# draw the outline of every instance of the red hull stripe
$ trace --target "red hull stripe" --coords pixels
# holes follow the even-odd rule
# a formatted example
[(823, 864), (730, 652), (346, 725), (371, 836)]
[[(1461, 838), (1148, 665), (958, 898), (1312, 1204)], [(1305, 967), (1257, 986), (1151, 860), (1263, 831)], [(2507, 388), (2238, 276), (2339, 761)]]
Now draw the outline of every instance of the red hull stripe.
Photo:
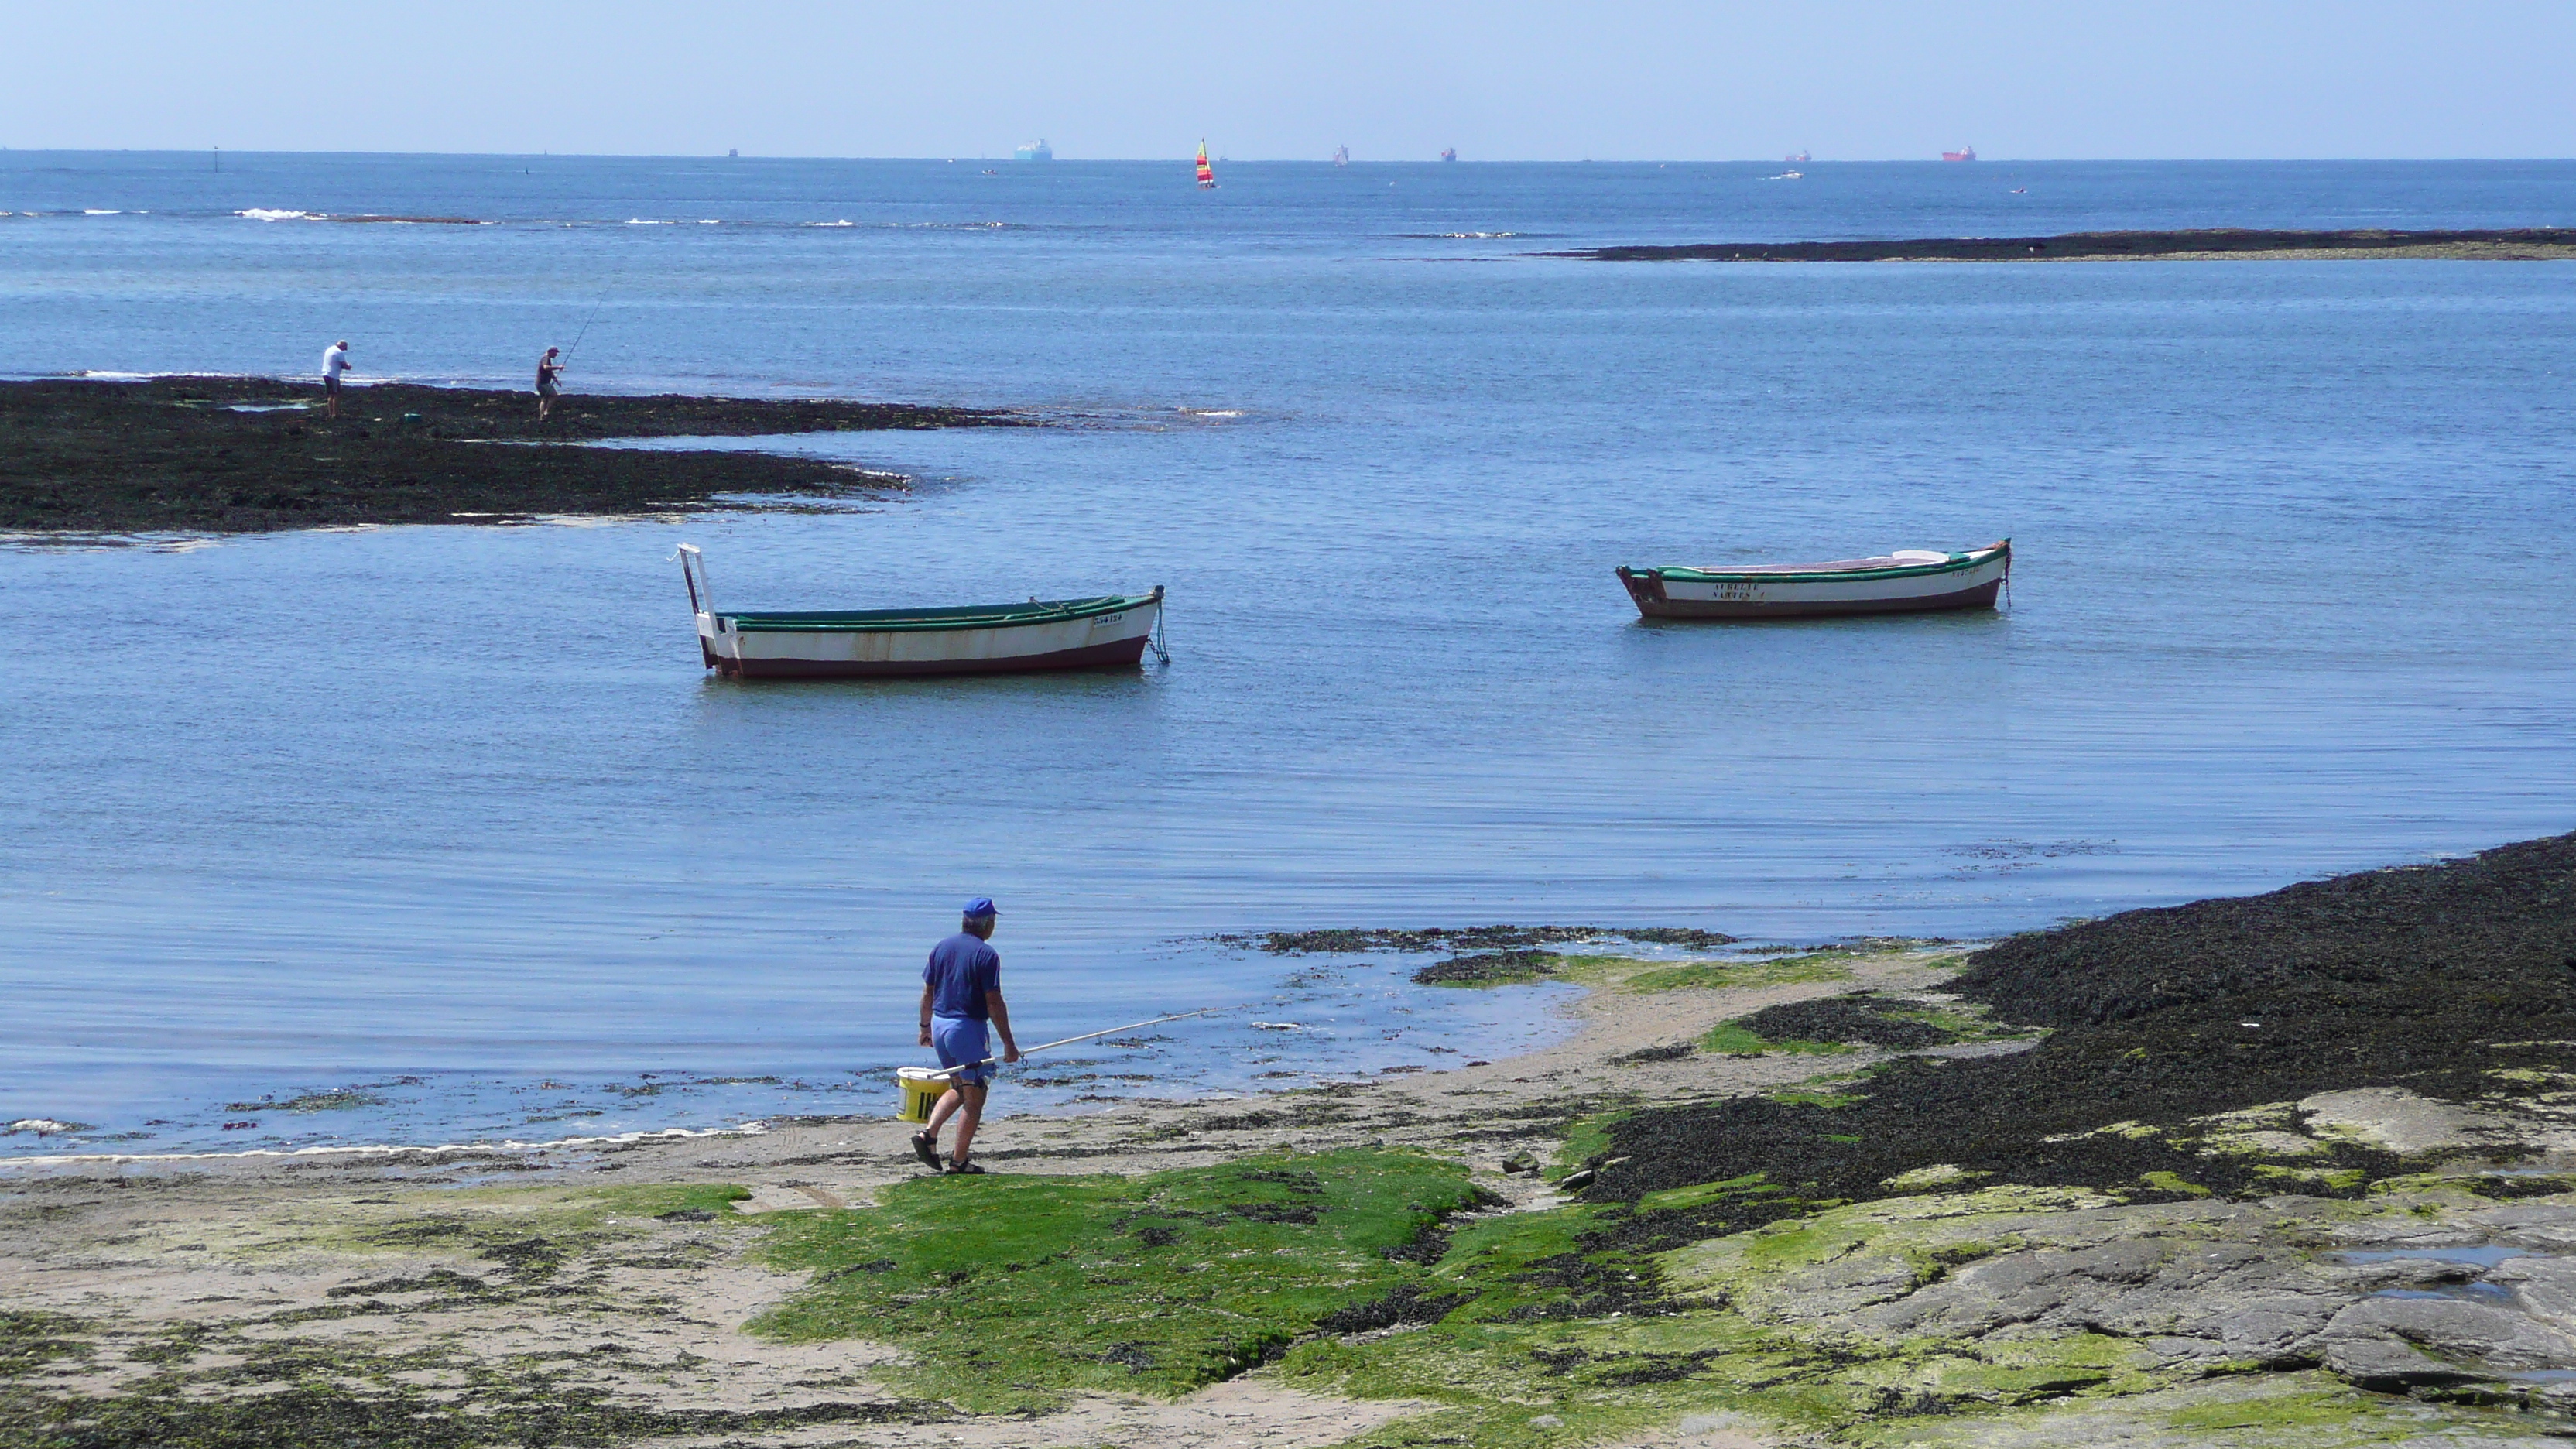
[(911, 676), (1055, 670), (1139, 665), (1147, 641), (1144, 635), (1105, 644), (1049, 653), (978, 660), (932, 661), (834, 661), (762, 659), (712, 661), (722, 676), (752, 679), (809, 679)]

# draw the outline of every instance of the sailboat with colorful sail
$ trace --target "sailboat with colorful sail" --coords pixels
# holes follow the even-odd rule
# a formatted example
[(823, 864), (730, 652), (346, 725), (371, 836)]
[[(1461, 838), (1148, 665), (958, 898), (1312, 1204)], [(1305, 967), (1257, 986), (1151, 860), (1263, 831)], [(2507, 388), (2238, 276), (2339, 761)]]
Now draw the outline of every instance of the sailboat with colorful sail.
[(1208, 154), (1205, 142), (1202, 138), (1196, 157), (1196, 178), (1198, 187), (1202, 189), (1214, 189), (1217, 184)]

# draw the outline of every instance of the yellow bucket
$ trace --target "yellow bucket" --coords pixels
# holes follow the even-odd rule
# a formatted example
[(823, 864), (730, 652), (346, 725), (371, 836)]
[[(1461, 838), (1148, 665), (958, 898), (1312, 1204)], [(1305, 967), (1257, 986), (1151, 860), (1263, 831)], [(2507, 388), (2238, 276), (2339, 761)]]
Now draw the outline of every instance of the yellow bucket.
[(951, 1080), (946, 1076), (936, 1074), (932, 1069), (905, 1067), (898, 1070), (898, 1083), (902, 1093), (902, 1106), (898, 1120), (916, 1123), (927, 1122), (931, 1111), (939, 1099), (951, 1089)]

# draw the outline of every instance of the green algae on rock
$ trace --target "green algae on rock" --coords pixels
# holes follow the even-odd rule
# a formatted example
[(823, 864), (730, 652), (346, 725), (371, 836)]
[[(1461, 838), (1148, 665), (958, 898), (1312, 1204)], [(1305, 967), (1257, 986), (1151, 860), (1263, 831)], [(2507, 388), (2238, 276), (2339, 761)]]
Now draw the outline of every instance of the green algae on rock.
[(813, 1272), (809, 1287), (749, 1325), (755, 1332), (787, 1339), (867, 1338), (909, 1350), (911, 1363), (882, 1372), (909, 1390), (983, 1413), (1054, 1407), (1069, 1391), (1140, 1391), (1170, 1396), (1242, 1372), (1342, 1314), (1424, 1283), (1424, 1271), (1402, 1253), (1448, 1216), (1483, 1199), (1464, 1168), (1417, 1153), (1355, 1149), (1321, 1154), (1273, 1154), (1134, 1177), (991, 1176), (970, 1180), (923, 1178), (896, 1183), (866, 1212), (785, 1214), (758, 1251), (768, 1265)]

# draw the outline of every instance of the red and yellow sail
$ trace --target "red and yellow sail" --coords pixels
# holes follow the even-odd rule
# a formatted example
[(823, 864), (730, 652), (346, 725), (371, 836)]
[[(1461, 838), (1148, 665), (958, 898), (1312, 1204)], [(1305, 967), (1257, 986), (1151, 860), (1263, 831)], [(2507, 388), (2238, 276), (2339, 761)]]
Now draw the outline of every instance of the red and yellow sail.
[(1216, 183), (1204, 140), (1200, 144), (1196, 159), (1196, 178), (1199, 187), (1213, 189)]

